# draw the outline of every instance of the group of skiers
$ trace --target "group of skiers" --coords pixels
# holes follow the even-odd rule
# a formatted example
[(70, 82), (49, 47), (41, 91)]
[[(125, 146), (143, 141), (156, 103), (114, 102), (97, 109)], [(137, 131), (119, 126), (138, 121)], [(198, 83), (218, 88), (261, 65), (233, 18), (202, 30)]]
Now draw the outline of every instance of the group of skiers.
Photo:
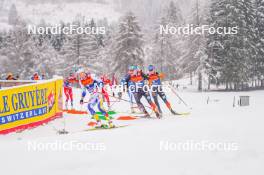
[[(141, 98), (144, 96), (154, 112), (158, 118), (162, 118), (162, 111), (158, 101), (158, 97), (159, 95), (171, 112), (172, 114), (176, 114), (175, 112), (168, 101), (166, 96), (162, 89), (162, 85), (161, 80), (164, 76), (161, 72), (161, 74), (156, 71), (154, 66), (149, 64), (148, 68), (148, 72), (147, 74), (143, 73), (141, 69), (138, 68), (138, 66), (130, 66), (128, 72), (122, 80), (122, 84), (127, 86), (130, 99), (131, 102), (134, 98), (138, 107), (142, 113), (143, 112), (148, 118), (150, 116), (141, 101)], [(147, 87), (145, 83), (145, 82), (147, 81), (148, 82)], [(153, 97), (154, 101), (153, 103), (152, 99)]]
[[(44, 80), (45, 78), (45, 74), (38, 75), (40, 74), (38, 72), (34, 72), (32, 76), (31, 75), (30, 80)], [(14, 76), (13, 73), (8, 73), (6, 78), (4, 79), (7, 80), (19, 80), (19, 75)]]
[[(151, 109), (155, 114), (157, 118), (162, 118), (162, 111), (158, 99), (159, 95), (173, 115), (174, 114), (177, 114), (172, 108), (165, 94), (162, 89), (162, 85), (161, 80), (164, 76), (162, 73), (158, 73), (153, 65), (148, 65), (148, 71), (146, 74), (137, 66), (133, 65), (129, 66), (127, 74), (123, 77), (121, 81), (121, 85), (125, 91), (126, 88), (130, 99), (132, 113), (134, 101), (140, 111), (144, 113), (144, 117), (150, 117), (150, 115), (141, 101), (142, 97), (144, 96), (149, 104)], [(108, 123), (108, 127), (115, 127), (109, 117), (107, 110), (104, 108), (103, 103), (105, 101), (107, 102), (108, 110), (110, 109), (110, 101), (108, 91), (103, 87), (107, 85), (111, 86), (118, 83), (111, 81), (105, 74), (99, 78), (95, 75), (83, 70), (76, 73), (70, 73), (69, 76), (64, 79), (64, 91), (66, 98), (66, 102), (65, 107), (67, 110), (69, 101), (72, 109), (73, 107), (73, 89), (72, 91), (73, 84), (77, 83), (81, 86), (82, 90), (80, 104), (87, 103), (87, 110), (93, 117), (96, 121), (96, 125), (99, 127), (102, 125), (98, 115), (95, 111), (94, 107), (97, 106), (98, 110), (104, 115)], [(88, 91), (89, 96), (89, 100), (84, 103), (84, 99), (87, 94)], [(120, 94), (119, 96), (120, 100), (122, 97)]]

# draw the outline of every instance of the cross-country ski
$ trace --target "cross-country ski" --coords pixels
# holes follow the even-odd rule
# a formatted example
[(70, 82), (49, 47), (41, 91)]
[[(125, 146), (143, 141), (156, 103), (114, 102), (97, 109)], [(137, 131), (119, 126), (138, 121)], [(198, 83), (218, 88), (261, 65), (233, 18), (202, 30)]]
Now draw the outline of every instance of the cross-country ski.
[(0, 175), (7, 175), (230, 175), (264, 175), (263, 163), (264, 159), (264, 119), (263, 115), (264, 93), (264, 0), (0, 0)]

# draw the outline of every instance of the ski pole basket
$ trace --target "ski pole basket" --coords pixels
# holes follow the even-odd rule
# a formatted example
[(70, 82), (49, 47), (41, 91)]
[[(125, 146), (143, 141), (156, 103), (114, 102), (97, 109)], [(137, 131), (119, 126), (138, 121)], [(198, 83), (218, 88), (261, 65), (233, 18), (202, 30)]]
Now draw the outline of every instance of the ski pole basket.
[(239, 103), (240, 106), (249, 106), (249, 100), (250, 96), (240, 96)]

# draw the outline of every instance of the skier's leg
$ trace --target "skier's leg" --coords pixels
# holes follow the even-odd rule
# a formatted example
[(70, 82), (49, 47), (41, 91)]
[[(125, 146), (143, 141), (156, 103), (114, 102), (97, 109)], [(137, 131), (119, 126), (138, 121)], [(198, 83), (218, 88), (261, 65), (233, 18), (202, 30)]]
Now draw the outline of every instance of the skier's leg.
[[(93, 117), (96, 113), (95, 110), (93, 108), (94, 104), (90, 103), (89, 102), (87, 107), (89, 112)], [(97, 119), (98, 119), (98, 118), (97, 117)]]
[(138, 107), (139, 107), (140, 111), (149, 116), (149, 115), (144, 106), (141, 102), (140, 100), (141, 100), (143, 94), (142, 93), (138, 91), (139, 92), (134, 92), (133, 95), (134, 97)]
[(71, 106), (73, 109), (73, 92), (71, 87), (69, 90), (69, 97), (71, 101)]
[(160, 115), (157, 109), (157, 105), (156, 107), (155, 103), (152, 102), (151, 97), (149, 93), (150, 92), (144, 92), (142, 89), (142, 94), (146, 99), (147, 101), (150, 105), (152, 109), (155, 113), (158, 118), (160, 118)]
[(135, 112), (133, 106), (133, 93), (128, 90), (127, 92), (129, 97), (130, 104), (131, 112), (134, 113)]
[(99, 124), (100, 126), (100, 120), (98, 114), (96, 114), (95, 110), (92, 108), (96, 105), (97, 101), (97, 100), (95, 96), (92, 96), (89, 101), (88, 106), (88, 110), (89, 112), (93, 117), (96, 121), (98, 126)]
[(66, 111), (68, 108), (68, 103), (69, 97), (68, 88), (64, 87), (64, 93), (66, 98), (65, 105)]
[(152, 96), (157, 107), (160, 113), (162, 113), (162, 111), (159, 104), (158, 100), (158, 96), (157, 92), (152, 92)]
[(102, 99), (98, 99), (97, 104), (98, 110), (105, 116), (107, 120), (109, 120), (108, 113), (106, 111), (103, 106), (103, 100)]
[(172, 108), (170, 103), (167, 99), (167, 98), (165, 94), (162, 90), (161, 88), (157, 93), (158, 93), (158, 94), (164, 102), (169, 110), (171, 111), (171, 113), (175, 115), (176, 113)]
[(103, 99), (99, 99), (99, 96), (97, 101), (98, 105), (98, 108), (101, 113), (102, 111), (102, 113), (105, 117), (108, 122), (110, 128), (114, 127), (113, 123), (112, 122), (109, 117), (109, 115), (105, 109), (104, 110), (103, 103)]
[(104, 98), (106, 99), (108, 107), (110, 107), (110, 101), (109, 96), (106, 90), (102, 89), (102, 93)]

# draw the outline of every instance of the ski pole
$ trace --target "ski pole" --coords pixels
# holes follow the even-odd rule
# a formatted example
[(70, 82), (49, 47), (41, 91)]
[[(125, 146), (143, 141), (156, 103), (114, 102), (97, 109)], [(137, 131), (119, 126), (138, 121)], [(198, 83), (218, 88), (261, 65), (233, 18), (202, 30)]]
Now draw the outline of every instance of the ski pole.
[[(171, 85), (169, 85), (170, 88), (175, 95), (179, 98), (181, 102), (183, 102), (186, 107), (189, 107), (186, 102), (182, 99)], [(190, 106), (190, 108), (191, 108), (191, 107)]]
[[(127, 102), (134, 104), (138, 104), (137, 103), (133, 102), (130, 101), (125, 99), (116, 97), (109, 95), (110, 96), (116, 99), (117, 99)], [(143, 106), (148, 108), (151, 109), (153, 109), (149, 106), (147, 106), (143, 105)]]

